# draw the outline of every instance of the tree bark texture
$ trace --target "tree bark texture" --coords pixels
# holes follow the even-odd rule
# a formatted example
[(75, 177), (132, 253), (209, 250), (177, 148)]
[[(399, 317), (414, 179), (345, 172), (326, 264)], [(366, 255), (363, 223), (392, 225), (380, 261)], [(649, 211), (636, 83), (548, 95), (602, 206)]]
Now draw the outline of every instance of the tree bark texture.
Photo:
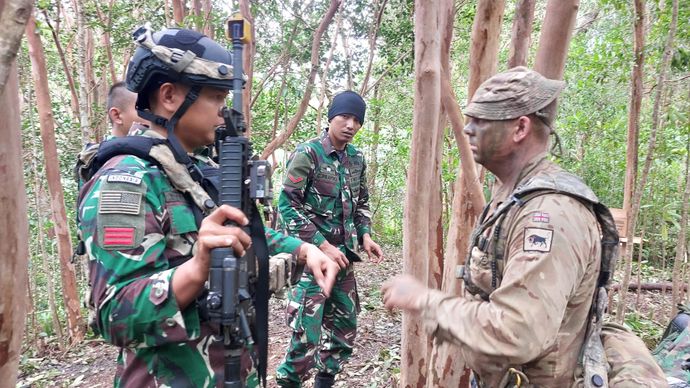
[(176, 25), (181, 26), (183, 25), (183, 21), (186, 15), (185, 14), (185, 1), (183, 0), (172, 0), (173, 10), (173, 17)]
[(87, 49), (87, 32), (85, 29), (83, 11), (81, 3), (82, 0), (74, 0), (77, 25), (77, 37), (76, 41), (77, 53), (77, 71), (79, 83), (78, 93), (79, 95), (79, 111), (80, 115), (79, 120), (82, 138), (82, 144), (88, 144), (91, 140), (91, 131), (89, 119), (89, 101), (87, 65), (86, 53)]
[[(77, 95), (76, 85), (75, 85), (71, 70), (67, 62), (67, 58), (59, 38), (59, 28), (60, 22), (57, 18), (55, 28), (51, 23), (46, 11), (43, 11), (46, 23), (50, 29), (56, 48), (59, 57), (68, 83), (71, 99), (71, 105), (74, 121), (78, 123), (80, 118), (79, 113), (79, 99)], [(57, 15), (58, 19), (60, 14), (58, 11)]]
[[(26, 297), (27, 284), (28, 240), (28, 222), (26, 212), (26, 197), (23, 172), (18, 78), (16, 67), (12, 60), (4, 71), (2, 92), (0, 92), (0, 103), (3, 108), (3, 125), (0, 125), (0, 156), (0, 177), (3, 183), (0, 187), (0, 201), (3, 205), (3, 209), (0, 213), (0, 230), (4, 231), (0, 244), (0, 380), (0, 385), (15, 386), (20, 355), (27, 304)], [(5, 12), (16, 12), (16, 5), (5, 4)], [(5, 19), (4, 12), (0, 7), (3, 21)], [(2, 35), (6, 32), (3, 25)]]
[[(559, 80), (563, 78), (564, 69), (570, 42), (576, 20), (577, 13), (579, 6), (579, 0), (549, 0), (547, 6), (535, 60), (534, 69), (546, 78)], [(555, 100), (544, 109), (545, 113), (551, 117), (555, 117), (557, 105), (557, 100)]]
[(0, 6), (0, 94), (2, 94), (16, 56), (20, 46), (25, 26), (31, 14), (32, 10), (33, 1), (27, 0), (5, 0)]
[(480, 84), (491, 76), (496, 73), (500, 34), (505, 5), (505, 0), (478, 0), (477, 7), (472, 29), (470, 52), (470, 71), (468, 87), (468, 102)]
[(44, 50), (40, 39), (35, 30), (35, 21), (32, 17), (27, 25), (26, 31), (33, 78), (35, 86), (41, 133), (41, 137), (44, 149), (45, 168), (51, 200), (50, 201), (52, 216), (57, 237), (58, 255), (60, 260), (63, 291), (70, 340), (75, 343), (83, 338), (84, 330), (82, 323), (74, 266), (71, 262), (72, 250), (70, 234), (64, 202), (63, 190), (60, 180), (59, 162), (54, 130), (55, 126), (51, 106)]
[(512, 28), (511, 42), (508, 63), (508, 68), (512, 68), (518, 66), (526, 66), (530, 47), (533, 22), (534, 18), (535, 0), (517, 0)]
[[(687, 243), (688, 235), (688, 215), (690, 204), (690, 135), (687, 148), (686, 149), (687, 154), (686, 159), (686, 172), (685, 187), (681, 211), (680, 228), (677, 240), (676, 256), (675, 257), (674, 266), (675, 268), (675, 263), (685, 263), (688, 251)], [(683, 279), (677, 277), (674, 269), (673, 289), (674, 303), (680, 302), (680, 294), (678, 289), (682, 284)]]
[(314, 86), (314, 81), (318, 71), (320, 54), (319, 54), (321, 39), (325, 30), (327, 29), (340, 5), (343, 0), (331, 0), (329, 8), (322, 18), (317, 29), (314, 34), (311, 50), (311, 68), (305, 89), (304, 94), (297, 111), (288, 123), (282, 133), (272, 140), (265, 148), (261, 156), (262, 159), (266, 159), (277, 149), (282, 146), (285, 142), (292, 134), (297, 127), (307, 108)]
[[(441, 109), (441, 34), (439, 24), (444, 17), (441, 13), (442, 7), (436, 2), (417, 0), (415, 4), (415, 67), (413, 129), (408, 172), (403, 225), (403, 270), (427, 284), (429, 277), (430, 261), (434, 253), (430, 251), (431, 243), (435, 238), (430, 232), (430, 226), (434, 220), (430, 214), (430, 202), (438, 198), (428, 189), (434, 186), (433, 180), (439, 178), (429, 173), (430, 169), (435, 172), (437, 134)], [(430, 346), (430, 339), (418, 316), (402, 313), (401, 387), (426, 387), (428, 371), (428, 350)]]
[(251, 24), (251, 32), (252, 38), (249, 43), (245, 45), (243, 53), (243, 68), (244, 72), (247, 76), (243, 91), (243, 111), (247, 129), (246, 134), (247, 138), (251, 136), (251, 125), (252, 121), (251, 104), (253, 77), (253, 72), (254, 60), (256, 52), (256, 41), (254, 20), (251, 12), (249, 0), (239, 0), (241, 16)]

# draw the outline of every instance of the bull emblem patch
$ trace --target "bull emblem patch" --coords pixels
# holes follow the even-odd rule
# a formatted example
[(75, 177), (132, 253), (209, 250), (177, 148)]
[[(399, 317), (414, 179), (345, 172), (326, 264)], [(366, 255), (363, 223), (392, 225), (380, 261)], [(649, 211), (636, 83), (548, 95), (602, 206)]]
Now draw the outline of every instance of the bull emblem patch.
[(552, 243), (553, 234), (553, 230), (548, 229), (536, 228), (525, 228), (524, 233), (523, 246), (523, 250), (527, 252), (533, 251), (534, 252), (550, 252)]

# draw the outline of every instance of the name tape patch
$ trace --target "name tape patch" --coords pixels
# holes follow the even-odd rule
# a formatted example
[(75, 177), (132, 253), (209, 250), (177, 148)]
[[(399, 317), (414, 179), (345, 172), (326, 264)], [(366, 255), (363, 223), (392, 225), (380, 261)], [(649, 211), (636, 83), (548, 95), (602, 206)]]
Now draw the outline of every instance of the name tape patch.
[(136, 215), (140, 214), (142, 194), (140, 193), (125, 191), (102, 191), (100, 196), (99, 207), (99, 214), (123, 214)]
[(114, 183), (127, 183), (136, 185), (140, 185), (141, 183), (141, 178), (134, 176), (126, 174), (116, 174), (112, 175), (107, 176), (107, 182)]
[(536, 228), (525, 228), (524, 232), (523, 249), (526, 252), (530, 251), (535, 252), (550, 252), (552, 243), (553, 235), (553, 230), (548, 229)]

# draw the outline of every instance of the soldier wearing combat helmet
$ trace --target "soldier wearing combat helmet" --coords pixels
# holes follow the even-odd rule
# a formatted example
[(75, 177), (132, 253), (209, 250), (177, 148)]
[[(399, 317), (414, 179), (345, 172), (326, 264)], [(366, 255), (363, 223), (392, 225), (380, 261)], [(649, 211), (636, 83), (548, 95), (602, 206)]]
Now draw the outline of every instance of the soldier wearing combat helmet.
[(404, 275), (391, 280), (383, 285), (384, 301), (387, 308), (400, 308), (420, 314), (426, 330), (439, 340), (454, 343), (467, 366), (474, 371), (473, 377), (479, 387), (538, 386), (544, 387), (575, 386), (604, 386), (610, 378), (599, 335), (606, 298), (605, 288), (616, 257), (618, 237), (609, 211), (580, 179), (546, 159), (553, 118), (550, 107), (564, 87), (564, 82), (549, 79), (524, 67), (517, 67), (491, 77), (479, 87), (464, 112), (470, 119), (465, 128), (475, 160), (493, 173), (500, 182), (472, 232), (468, 254), (462, 273), (466, 292), (462, 297), (427, 288), (414, 277)]
[[(242, 229), (228, 224), (245, 225), (249, 222), (241, 210), (225, 205), (217, 207), (204, 186), (205, 171), (209, 173), (218, 166), (208, 157), (206, 146), (214, 141), (216, 127), (224, 123), (219, 113), (232, 86), (231, 56), (224, 47), (200, 33), (184, 29), (166, 29), (154, 34), (146, 26), (134, 33), (138, 46), (127, 71), (127, 88), (139, 95), (136, 106), (140, 117), (150, 120), (151, 126), (133, 127), (130, 136), (103, 142), (95, 159), (100, 165), (79, 193), (79, 232), (90, 262), (90, 303), (95, 311), (95, 329), (108, 342), (120, 348), (114, 386), (141, 387), (165, 386), (176, 387), (201, 387), (224, 386), (224, 355), (223, 338), (217, 324), (212, 324), (203, 312), (203, 301), (196, 302), (208, 278), (211, 248), (231, 247), (239, 258), (249, 246), (251, 239)], [(328, 294), (339, 267), (316, 247), (266, 228), (269, 251), (296, 254), (317, 277), (319, 285)], [(257, 386), (256, 374), (250, 373), (251, 359), (245, 351), (242, 368), (243, 386)]]

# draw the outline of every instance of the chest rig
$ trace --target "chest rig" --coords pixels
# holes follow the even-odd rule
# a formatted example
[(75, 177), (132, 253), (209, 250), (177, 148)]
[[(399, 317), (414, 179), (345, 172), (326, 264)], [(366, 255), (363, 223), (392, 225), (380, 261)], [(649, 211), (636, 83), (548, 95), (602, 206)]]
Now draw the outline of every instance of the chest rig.
[[(609, 209), (601, 203), (589, 187), (578, 177), (565, 171), (541, 172), (517, 187), (507, 200), (498, 205), (490, 216), (491, 202), (486, 205), (470, 238), (470, 247), (462, 274), (465, 288), (470, 294), (478, 296), (488, 302), (491, 293), (500, 286), (505, 266), (505, 251), (508, 232), (503, 226), (506, 219), (510, 221), (525, 204), (536, 197), (549, 194), (567, 195), (578, 200), (593, 212), (599, 224), (601, 236), (601, 258), (600, 271), (593, 297), (585, 339), (580, 352), (580, 373), (584, 387), (606, 387), (608, 367), (600, 336), (603, 322), (603, 315), (607, 307), (607, 289), (618, 257), (619, 238), (612, 215)], [(487, 272), (484, 279), (473, 279), (472, 265), (477, 265), (476, 260), (480, 260)], [(486, 231), (492, 228), (491, 234), (486, 237)]]

